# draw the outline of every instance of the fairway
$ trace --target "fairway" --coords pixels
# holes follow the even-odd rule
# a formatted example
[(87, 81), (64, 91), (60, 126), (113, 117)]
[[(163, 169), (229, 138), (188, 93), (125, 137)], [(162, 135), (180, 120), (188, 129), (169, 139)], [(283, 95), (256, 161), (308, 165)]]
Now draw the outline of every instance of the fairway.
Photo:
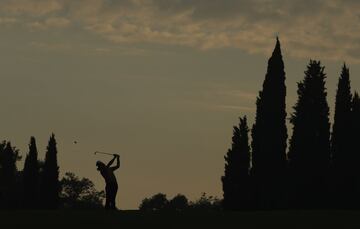
[(113, 212), (99, 211), (70, 211), (60, 210), (58, 211), (6, 211), (0, 212), (1, 218), (1, 225), (18, 226), (56, 228), (72, 228), (76, 227), (81, 228), (147, 228), (145, 227), (158, 228), (286, 228), (291, 229), (304, 228), (308, 229), (313, 228), (360, 228), (360, 212), (352, 211), (296, 211), (262, 212), (193, 212), (173, 213), (126, 211)]

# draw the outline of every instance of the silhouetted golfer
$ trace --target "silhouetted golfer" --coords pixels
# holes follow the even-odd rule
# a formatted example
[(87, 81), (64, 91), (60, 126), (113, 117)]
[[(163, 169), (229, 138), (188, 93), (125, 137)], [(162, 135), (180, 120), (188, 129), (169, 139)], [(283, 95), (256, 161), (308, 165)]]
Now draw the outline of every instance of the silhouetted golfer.
[[(106, 184), (105, 188), (106, 196), (106, 201), (105, 208), (108, 209), (116, 209), (115, 199), (117, 194), (118, 186), (116, 178), (114, 174), (114, 171), (120, 167), (120, 157), (118, 154), (114, 154), (114, 157), (106, 166), (103, 162), (99, 161), (96, 162), (97, 169), (101, 174), (105, 180)], [(116, 165), (111, 167), (116, 158)]]

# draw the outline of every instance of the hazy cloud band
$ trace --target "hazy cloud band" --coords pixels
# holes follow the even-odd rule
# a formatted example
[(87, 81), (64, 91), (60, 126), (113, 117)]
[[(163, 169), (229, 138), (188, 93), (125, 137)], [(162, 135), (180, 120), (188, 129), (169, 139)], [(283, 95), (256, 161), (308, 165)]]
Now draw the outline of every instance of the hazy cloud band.
[(273, 45), (273, 37), (279, 34), (286, 49), (287, 54), (294, 57), (307, 58), (316, 58), (360, 62), (360, 12), (360, 2), (352, 0), (251, 0), (88, 0), (5, 0), (0, 2), (0, 25), (21, 23), (30, 29), (65, 29), (71, 27), (79, 27), (97, 34), (114, 43), (150, 43), (187, 46), (206, 50), (210, 49), (228, 47), (238, 48), (250, 53), (264, 53), (268, 54)]

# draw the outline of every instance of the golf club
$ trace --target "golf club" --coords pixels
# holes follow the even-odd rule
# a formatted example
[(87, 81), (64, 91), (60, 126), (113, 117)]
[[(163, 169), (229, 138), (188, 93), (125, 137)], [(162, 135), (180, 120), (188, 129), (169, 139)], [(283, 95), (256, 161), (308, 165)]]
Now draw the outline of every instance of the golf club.
[(94, 155), (95, 154), (96, 155), (97, 154), (101, 154), (114, 156), (116, 154), (107, 153), (105, 152), (95, 151)]

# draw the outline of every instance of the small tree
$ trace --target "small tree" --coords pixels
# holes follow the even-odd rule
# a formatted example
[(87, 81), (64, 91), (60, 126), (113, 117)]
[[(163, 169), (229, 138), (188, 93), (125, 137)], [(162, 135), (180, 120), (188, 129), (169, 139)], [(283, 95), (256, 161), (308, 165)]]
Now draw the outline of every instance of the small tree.
[(223, 205), (221, 200), (216, 197), (212, 196), (207, 196), (207, 194), (206, 193), (202, 193), (200, 198), (194, 201), (191, 201), (189, 205), (190, 209), (195, 210), (208, 211), (221, 210)]
[(150, 198), (145, 198), (142, 202), (139, 207), (139, 210), (146, 211), (162, 210), (166, 209), (168, 205), (168, 201), (165, 194), (161, 193), (157, 193), (159, 194), (156, 194)]
[(104, 191), (98, 192), (95, 188), (94, 183), (90, 180), (86, 178), (79, 179), (74, 173), (67, 172), (60, 182), (61, 186), (60, 198), (63, 207), (68, 208), (86, 209), (95, 208), (101, 208), (105, 195)]
[(179, 194), (178, 194), (168, 202), (168, 204), (167, 208), (171, 210), (180, 211), (186, 210), (189, 206), (188, 200), (185, 195)]

